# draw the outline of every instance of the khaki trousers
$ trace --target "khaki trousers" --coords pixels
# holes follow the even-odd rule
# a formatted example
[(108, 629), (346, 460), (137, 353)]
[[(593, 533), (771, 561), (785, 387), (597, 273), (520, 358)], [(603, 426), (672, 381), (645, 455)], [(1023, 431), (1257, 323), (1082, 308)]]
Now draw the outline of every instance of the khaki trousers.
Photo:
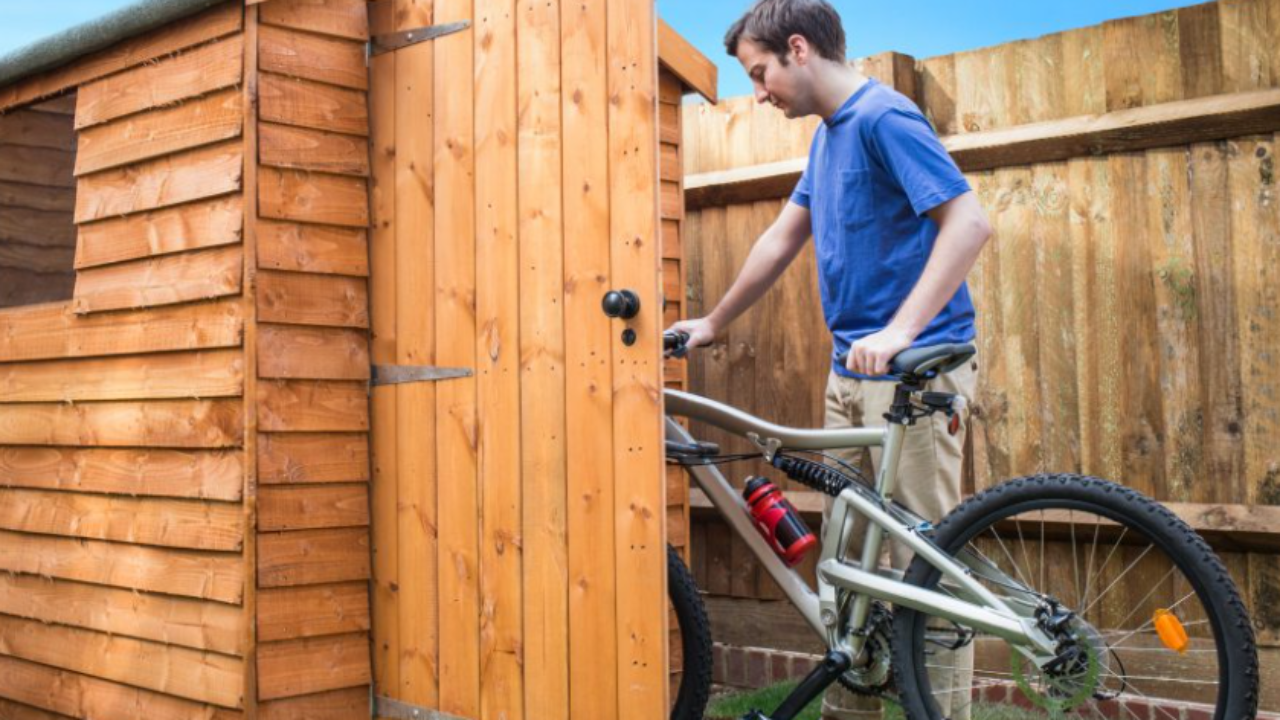
[[(894, 498), (935, 524), (960, 502), (963, 447), (969, 421), (968, 410), (975, 396), (977, 379), (977, 360), (973, 361), (929, 382), (927, 390), (959, 394), (967, 400), (960, 430), (954, 437), (947, 430), (949, 419), (942, 413), (918, 420), (916, 425), (908, 427), (899, 464)], [(884, 427), (893, 397), (895, 382), (849, 379), (834, 372), (829, 376), (825, 400), (825, 427)], [(954, 695), (960, 702), (944, 704), (938, 691), (943, 688), (968, 688), (972, 683), (972, 648), (968, 647), (954, 653), (938, 653), (937, 664), (955, 667), (946, 677), (931, 674), (935, 697), (952, 720), (968, 720), (968, 699), (966, 690)], [(858, 720), (879, 717), (881, 712), (879, 699), (852, 695), (836, 684), (824, 694), (822, 716), (836, 720)], [(881, 448), (852, 448), (831, 453), (862, 471), (873, 483), (879, 467)], [(859, 559), (865, 533), (865, 522), (860, 518), (851, 535), (846, 558)], [(889, 553), (892, 567), (904, 571), (913, 556), (910, 549), (890, 542)], [(824, 529), (832, 506), (828, 499), (823, 518)]]

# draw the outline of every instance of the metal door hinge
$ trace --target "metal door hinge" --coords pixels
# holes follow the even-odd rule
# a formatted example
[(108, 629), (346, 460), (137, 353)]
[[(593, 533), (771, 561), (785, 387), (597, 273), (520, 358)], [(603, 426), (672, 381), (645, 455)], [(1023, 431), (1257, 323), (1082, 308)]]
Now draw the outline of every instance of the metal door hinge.
[(374, 365), (371, 369), (370, 386), (379, 386), (420, 382), (425, 382), (472, 377), (474, 371), (464, 368), (449, 368), (430, 366), (392, 365)]
[(375, 56), (390, 52), (419, 43), (432, 40), (467, 29), (471, 27), (471, 21), (465, 20), (416, 29), (374, 36), (370, 44), (370, 55)]
[(447, 714), (439, 711), (416, 706), (388, 697), (374, 697), (373, 717), (389, 720), (467, 720), (467, 719)]

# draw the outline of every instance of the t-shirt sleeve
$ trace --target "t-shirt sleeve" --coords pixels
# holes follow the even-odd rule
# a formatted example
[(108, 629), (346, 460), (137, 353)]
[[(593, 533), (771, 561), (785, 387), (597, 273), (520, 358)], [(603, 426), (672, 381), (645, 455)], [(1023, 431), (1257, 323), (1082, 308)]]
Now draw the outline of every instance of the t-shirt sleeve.
[(811, 197), (809, 169), (812, 163), (810, 163), (803, 172), (790, 198), (791, 202), (807, 209), (811, 209)]
[(921, 216), (940, 205), (971, 190), (969, 184), (925, 118), (918, 114), (895, 108), (885, 113), (872, 128), (873, 145), (887, 170), (894, 176), (908, 198), (916, 214)]

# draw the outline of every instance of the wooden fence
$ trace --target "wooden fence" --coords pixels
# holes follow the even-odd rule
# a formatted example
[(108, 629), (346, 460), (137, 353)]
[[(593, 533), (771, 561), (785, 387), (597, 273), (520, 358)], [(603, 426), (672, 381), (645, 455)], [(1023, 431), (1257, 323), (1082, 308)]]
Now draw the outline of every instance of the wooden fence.
[[(1264, 645), (1280, 646), (1280, 442), (1280, 227), (1273, 163), (1280, 120), (1280, 1), (1229, 0), (920, 61), (890, 54), (863, 61), (867, 71), (911, 96), (931, 119), (985, 205), (997, 232), (969, 279), (978, 309), (981, 376), (966, 483), (970, 492), (1012, 476), (1054, 470), (1093, 473), (1119, 480), (1173, 506), (1216, 544), (1248, 599)], [(755, 239), (772, 221), (799, 174), (816, 121), (788, 122), (772, 109), (743, 98), (685, 108), (688, 215), (686, 238), (691, 315), (708, 311), (728, 287)], [(691, 359), (691, 388), (787, 424), (818, 425), (831, 344), (821, 318), (811, 248), (762, 302), (734, 325), (714, 348)], [(792, 618), (768, 614), (776, 590), (719, 523), (695, 519), (692, 538), (697, 576), (713, 595), (717, 629), (729, 633), (744, 615), (786, 629)], [(800, 506), (817, 507), (815, 499), (795, 489)], [(1263, 705), (1280, 706), (1280, 696), (1269, 690)]]

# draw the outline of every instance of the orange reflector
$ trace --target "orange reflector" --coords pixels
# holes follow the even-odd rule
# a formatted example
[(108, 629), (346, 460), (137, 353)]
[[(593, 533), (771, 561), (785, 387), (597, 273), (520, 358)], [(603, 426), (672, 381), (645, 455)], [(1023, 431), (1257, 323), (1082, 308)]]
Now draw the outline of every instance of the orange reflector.
[(1163, 644), (1169, 649), (1182, 654), (1186, 652), (1189, 646), (1189, 638), (1182, 623), (1171, 611), (1164, 609), (1157, 609), (1154, 614), (1153, 621), (1159, 637)]

